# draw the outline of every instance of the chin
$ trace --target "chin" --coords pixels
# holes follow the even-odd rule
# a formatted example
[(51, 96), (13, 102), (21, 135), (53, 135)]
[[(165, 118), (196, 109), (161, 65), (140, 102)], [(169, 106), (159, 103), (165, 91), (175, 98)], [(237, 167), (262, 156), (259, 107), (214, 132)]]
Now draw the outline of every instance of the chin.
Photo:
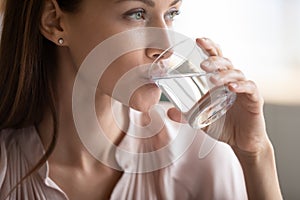
[(130, 100), (129, 105), (132, 108), (139, 111), (143, 112), (147, 112), (153, 106), (159, 103), (161, 93), (160, 89), (155, 85), (157, 84), (148, 84), (140, 88), (135, 92), (134, 93)]

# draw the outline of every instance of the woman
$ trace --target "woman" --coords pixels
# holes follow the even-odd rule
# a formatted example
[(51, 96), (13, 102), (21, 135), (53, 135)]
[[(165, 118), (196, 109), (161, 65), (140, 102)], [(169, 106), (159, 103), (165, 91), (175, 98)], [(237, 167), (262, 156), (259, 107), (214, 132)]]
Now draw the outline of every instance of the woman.
[[(200, 130), (193, 143), (179, 159), (162, 168), (141, 173), (132, 173), (126, 168), (131, 165), (139, 165), (114, 152), (108, 157), (118, 164), (115, 168), (99, 161), (86, 149), (79, 136), (72, 112), (72, 91), (78, 70), (89, 52), (98, 44), (114, 35), (125, 31), (148, 27), (169, 28), (180, 7), (181, 1), (135, 0), (74, 0), (70, 1), (54, 0), (5, 1), (0, 54), (0, 130), (1, 151), (0, 168), (0, 199), (169, 199), (247, 199), (281, 199), (274, 159), (274, 152), (266, 133), (262, 109), (263, 101), (254, 83), (246, 79), (240, 71), (233, 68), (232, 64), (222, 56), (220, 49), (209, 39), (197, 39), (198, 45), (207, 51), (210, 56), (206, 63), (201, 64), (205, 71), (219, 71), (214, 81), (227, 84), (230, 90), (239, 94), (236, 102), (227, 115), (226, 122), (221, 139), (233, 148), (219, 141), (205, 159), (196, 159), (199, 145), (203, 142), (205, 136)], [(180, 120), (180, 113), (175, 109), (168, 110), (168, 119), (158, 134), (150, 138), (139, 140), (129, 139), (125, 132), (115, 123), (113, 109), (125, 113), (123, 117), (125, 126), (132, 120), (131, 114), (146, 126), (149, 122), (148, 109), (159, 100), (160, 90), (152, 84), (146, 84), (140, 87), (134, 92), (129, 101), (129, 108), (112, 99), (114, 87), (118, 80), (134, 66), (151, 63), (162, 51), (154, 48), (147, 48), (125, 54), (113, 62), (105, 71), (99, 83), (95, 97), (97, 119), (103, 131), (113, 144), (127, 148), (141, 148), (143, 152), (153, 151), (165, 146), (169, 141)], [(102, 154), (111, 153), (111, 149), (103, 149)], [(81, 100), (85, 100), (84, 94)]]

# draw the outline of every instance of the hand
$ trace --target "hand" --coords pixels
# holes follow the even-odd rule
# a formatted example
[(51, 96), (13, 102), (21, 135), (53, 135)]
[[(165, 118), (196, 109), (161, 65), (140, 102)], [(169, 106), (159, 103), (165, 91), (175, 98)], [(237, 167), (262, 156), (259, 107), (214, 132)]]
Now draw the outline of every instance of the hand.
[[(231, 145), (240, 162), (243, 169), (249, 199), (282, 199), (278, 177), (277, 173), (273, 147), (267, 135), (263, 113), (263, 100), (254, 82), (247, 80), (243, 73), (239, 70), (235, 69), (230, 61), (223, 57), (222, 53), (219, 47), (209, 39), (197, 39), (197, 45), (209, 54), (209, 58), (201, 64), (201, 68), (208, 72), (216, 72), (216, 76), (211, 79), (216, 85), (227, 85), (229, 89), (237, 94), (237, 98), (233, 105), (226, 114), (224, 127), (219, 130), (217, 123), (212, 124), (207, 130), (209, 135), (210, 130), (216, 128), (221, 134), (218, 139)], [(168, 111), (168, 116), (173, 119), (179, 121), (181, 113), (174, 108)]]
[[(235, 151), (242, 153), (247, 153), (250, 155), (259, 153), (270, 147), (270, 142), (267, 136), (263, 112), (263, 101), (262, 97), (259, 93), (257, 87), (253, 81), (247, 80), (243, 73), (239, 70), (235, 69), (232, 64), (228, 59), (223, 57), (222, 53), (219, 47), (209, 39), (197, 39), (196, 41), (199, 47), (206, 51), (209, 56), (209, 58), (200, 65), (202, 69), (208, 72), (217, 72), (212, 78), (211, 81), (217, 85), (227, 85), (231, 91), (237, 93), (237, 98), (233, 106), (226, 114), (225, 124), (220, 137), (218, 139), (231, 145)], [(180, 113), (174, 108), (169, 110), (168, 114), (170, 118), (176, 121), (180, 121)]]
[(229, 143), (232, 146), (246, 152), (253, 153), (260, 152), (265, 146), (269, 141), (267, 137), (263, 112), (263, 100), (254, 82), (247, 80), (243, 73), (240, 70), (234, 69), (232, 64), (228, 59), (224, 58), (219, 47), (210, 40), (208, 39), (197, 39), (197, 44), (207, 52), (210, 56), (206, 62), (201, 64), (202, 69), (208, 72), (218, 71), (215, 77), (212, 77), (212, 81), (216, 84), (222, 84), (227, 85), (231, 91), (237, 93), (237, 97), (236, 101), (230, 110), (226, 114), (226, 119), (224, 128), (221, 139), (225, 142)]

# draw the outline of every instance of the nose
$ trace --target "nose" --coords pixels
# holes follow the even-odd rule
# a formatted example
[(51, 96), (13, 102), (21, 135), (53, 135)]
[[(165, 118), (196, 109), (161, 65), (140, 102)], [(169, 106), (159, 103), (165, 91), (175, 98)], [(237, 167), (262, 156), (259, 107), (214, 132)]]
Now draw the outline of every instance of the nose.
[(158, 59), (156, 58), (165, 59), (172, 55), (172, 50), (170, 50), (170, 46), (172, 45), (172, 33), (166, 24), (163, 18), (156, 18), (156, 19), (152, 21), (151, 27), (156, 29), (155, 31), (149, 32), (151, 34), (147, 36), (149, 37), (150, 45), (146, 50), (146, 56), (152, 60)]
[(170, 48), (169, 47), (163, 48), (162, 49), (158, 48), (148, 48), (146, 49), (146, 53), (147, 57), (151, 58), (150, 59), (154, 61), (155, 60), (159, 58), (160, 59), (165, 59), (169, 58), (172, 54), (172, 50), (168, 49)]
[(146, 56), (152, 60), (153, 61), (157, 59), (161, 60), (162, 59), (166, 59), (170, 57), (173, 53), (173, 49), (171, 48), (172, 44), (167, 33), (161, 33), (157, 38), (155, 42), (155, 45), (151, 45), (154, 46), (150, 48), (146, 48)]

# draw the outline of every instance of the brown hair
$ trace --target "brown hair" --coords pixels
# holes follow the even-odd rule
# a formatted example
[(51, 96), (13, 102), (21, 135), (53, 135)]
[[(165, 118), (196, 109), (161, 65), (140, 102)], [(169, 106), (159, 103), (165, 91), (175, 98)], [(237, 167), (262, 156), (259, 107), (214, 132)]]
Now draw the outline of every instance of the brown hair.
[[(50, 108), (52, 115), (54, 128), (52, 141), (50, 145), (43, 156), (33, 169), (29, 171), (27, 175), (21, 179), (19, 184), (43, 165), (49, 157), (55, 147), (58, 123), (56, 115), (55, 96), (54, 86), (56, 69), (56, 45), (52, 42), (46, 39), (40, 32), (39, 26), (45, 0), (10, 0), (6, 1), (2, 0), (1, 4), (3, 11), (2, 33), (0, 47), (0, 129), (11, 128), (20, 128), (38, 124), (42, 118), (46, 107)], [(75, 12), (79, 7), (80, 0), (57, 0), (58, 4), (63, 11), (70, 12)]]

